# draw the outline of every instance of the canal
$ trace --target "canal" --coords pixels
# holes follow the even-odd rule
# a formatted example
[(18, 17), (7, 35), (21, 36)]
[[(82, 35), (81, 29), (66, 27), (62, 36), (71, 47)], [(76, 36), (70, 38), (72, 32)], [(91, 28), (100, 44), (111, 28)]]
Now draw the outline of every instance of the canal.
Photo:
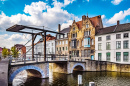
[(11, 86), (79, 86), (77, 85), (78, 83), (77, 77), (79, 73), (80, 75), (81, 73), (82, 77), (83, 85), (81, 86), (88, 86), (89, 82), (94, 81), (92, 82), (96, 82), (97, 86), (130, 86), (130, 73), (126, 73), (112, 72), (74, 72), (74, 73), (69, 75), (65, 74), (55, 73), (50, 73), (50, 78), (48, 79), (42, 79), (30, 77), (26, 78), (27, 77), (18, 77), (14, 79), (12, 84), (14, 84)]

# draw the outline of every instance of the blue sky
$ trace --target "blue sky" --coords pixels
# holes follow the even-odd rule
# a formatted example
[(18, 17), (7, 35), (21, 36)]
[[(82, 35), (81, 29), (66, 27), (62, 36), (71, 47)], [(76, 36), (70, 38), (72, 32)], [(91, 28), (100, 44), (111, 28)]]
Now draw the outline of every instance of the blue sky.
[[(36, 0), (0, 0), (0, 47), (4, 47), (4, 46), (9, 48), (15, 44), (19, 43), (24, 45), (31, 36), (30, 35), (7, 32), (6, 31), (7, 28), (15, 24), (30, 25), (45, 26), (50, 28), (55, 31), (57, 30), (57, 28), (58, 24), (62, 24), (61, 25), (62, 30), (63, 28), (67, 27), (72, 24), (74, 17), (76, 21), (80, 21), (82, 17), (82, 15), (87, 15), (87, 12), (89, 17), (93, 17), (101, 14), (104, 27), (115, 25), (117, 20), (120, 20), (120, 23), (129, 23), (130, 21), (130, 4), (129, 6), (130, 0), (40, 0), (42, 1)], [(40, 38), (39, 36), (36, 41)]]

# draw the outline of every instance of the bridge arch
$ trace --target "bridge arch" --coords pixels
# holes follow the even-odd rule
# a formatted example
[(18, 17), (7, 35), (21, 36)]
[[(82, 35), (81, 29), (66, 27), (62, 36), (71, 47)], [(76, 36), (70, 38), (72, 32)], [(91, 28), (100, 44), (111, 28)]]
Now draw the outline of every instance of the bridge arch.
[(75, 64), (74, 65), (71, 70), (71, 73), (73, 73), (74, 68), (78, 66), (81, 66), (85, 72), (85, 65), (81, 63), (77, 63)]
[(41, 77), (41, 78), (45, 78), (45, 74), (44, 74), (43, 70), (38, 67), (31, 65), (29, 66), (25, 66), (18, 69), (11, 74), (9, 78), (9, 82), (12, 82), (16, 75), (21, 72), (21, 71), (30, 69), (37, 70), (39, 73), (40, 71)]

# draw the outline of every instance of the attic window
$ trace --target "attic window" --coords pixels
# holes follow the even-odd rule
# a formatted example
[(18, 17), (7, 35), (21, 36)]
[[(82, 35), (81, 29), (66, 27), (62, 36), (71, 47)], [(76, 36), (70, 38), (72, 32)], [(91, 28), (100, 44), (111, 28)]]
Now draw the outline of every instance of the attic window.
[(89, 28), (89, 24), (86, 24), (86, 28)]

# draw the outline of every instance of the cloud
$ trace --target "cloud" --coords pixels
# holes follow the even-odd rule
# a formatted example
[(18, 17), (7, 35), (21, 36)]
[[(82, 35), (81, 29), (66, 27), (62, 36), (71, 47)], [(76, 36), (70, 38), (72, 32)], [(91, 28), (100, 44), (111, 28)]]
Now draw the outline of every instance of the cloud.
[(126, 16), (130, 15), (130, 7), (128, 10), (124, 10), (124, 11), (125, 12), (121, 11), (118, 13), (114, 14), (114, 16), (110, 19), (107, 21), (107, 23), (112, 24), (116, 23), (118, 19), (119, 20), (123, 20)]
[(102, 20), (105, 18), (105, 15), (103, 15), (101, 16)]
[(111, 3), (115, 5), (121, 4), (120, 3), (124, 0), (112, 0)]
[(64, 0), (64, 5), (69, 5), (67, 4), (74, 3), (72, 2), (76, 0)]
[[(10, 35), (6, 34), (2, 34), (4, 35), (0, 35), (0, 40), (3, 40), (1, 41), (0, 42), (1, 46), (0, 44), (1, 47), (5, 47), (10, 48), (16, 44), (23, 44), (24, 45), (28, 40), (29, 39), (32, 37), (29, 35), (25, 35), (15, 34)], [(31, 45), (31, 41), (30, 43), (27, 45)], [(26, 36), (26, 39), (25, 37)], [(27, 38), (28, 38), (28, 39), (27, 40)]]
[[(64, 10), (61, 8), (65, 6), (64, 4), (60, 2), (55, 1), (51, 4), (55, 7), (50, 7), (47, 3), (40, 1), (38, 2), (32, 2), (31, 5), (25, 5), (24, 12), (24, 14), (18, 14), (9, 16), (11, 17), (7, 16), (6, 15), (4, 12), (1, 12), (0, 17), (0, 30), (4, 30), (11, 26), (15, 24), (30, 25), (45, 26), (50, 28), (57, 29), (57, 27), (59, 23), (61, 24), (69, 20), (73, 17), (73, 15), (69, 13), (65, 10)], [(66, 5), (68, 5), (68, 4), (73, 2), (75, 0), (71, 0), (67, 2), (66, 0)]]
[(69, 25), (72, 25), (73, 21), (74, 20), (68, 20), (67, 22), (62, 24), (61, 26), (61, 30), (63, 30), (65, 28), (69, 27)]
[[(2, 11), (1, 10), (0, 17), (0, 31), (4, 32), (5, 30), (6, 29), (10, 27), (15, 24), (27, 25), (31, 26), (29, 25), (45, 26), (54, 29), (52, 30), (56, 30), (58, 28), (58, 24), (61, 24), (62, 28), (68, 27), (72, 22), (72, 18), (75, 16), (72, 14), (67, 12), (67, 10), (63, 10), (63, 6), (64, 7), (69, 4), (73, 2), (75, 0), (65, 0), (65, 3), (57, 2), (57, 0), (52, 0), (55, 1), (51, 4), (53, 5), (52, 7), (50, 6), (46, 3), (41, 1), (37, 2), (33, 2), (29, 5), (25, 5), (24, 9), (24, 13), (22, 14), (19, 13), (15, 15), (8, 16)], [(16, 34), (9, 35), (5, 34), (6, 35), (0, 35), (0, 40), (3, 40), (1, 41), (0, 41), (1, 47), (5, 47), (4, 46), (9, 48), (13, 46), (15, 44), (25, 44), (31, 37), (28, 35), (26, 35), (26, 38), (24, 35)], [(47, 29), (46, 27), (45, 29)]]

